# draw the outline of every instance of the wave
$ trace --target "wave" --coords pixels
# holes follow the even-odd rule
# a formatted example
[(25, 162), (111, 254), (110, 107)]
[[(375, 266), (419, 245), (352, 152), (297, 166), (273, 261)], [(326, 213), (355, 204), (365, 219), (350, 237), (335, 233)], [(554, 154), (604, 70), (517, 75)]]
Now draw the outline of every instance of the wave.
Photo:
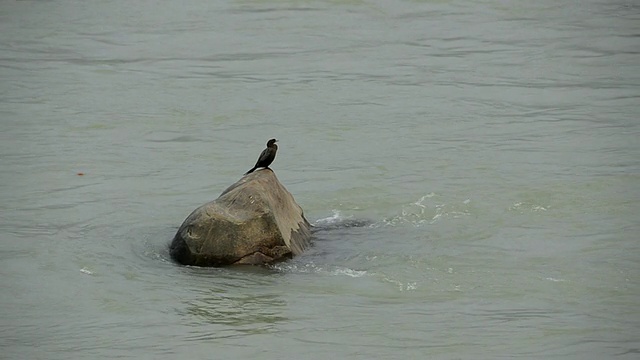
[(363, 270), (357, 270), (346, 267), (325, 265), (317, 265), (311, 261), (307, 263), (280, 263), (269, 266), (270, 268), (278, 271), (290, 273), (312, 273), (333, 276), (346, 276), (356, 278), (362, 277), (368, 275), (368, 272)]
[(472, 208), (470, 199), (448, 203), (442, 201), (438, 195), (434, 193), (430, 193), (420, 197), (417, 201), (402, 206), (399, 214), (382, 220), (379, 224), (381, 226), (388, 226), (411, 225), (416, 227), (435, 223), (444, 219), (457, 218), (470, 215)]
[(364, 219), (357, 219), (352, 215), (348, 216), (344, 216), (340, 210), (333, 209), (333, 215), (323, 218), (317, 220), (312, 224), (314, 232), (331, 230), (336, 229), (358, 227), (365, 227), (374, 223), (370, 220)]
[(377, 227), (411, 225), (417, 227), (431, 224), (448, 219), (453, 219), (468, 216), (472, 213), (473, 207), (471, 199), (459, 200), (452, 202), (444, 202), (441, 196), (434, 193), (430, 193), (420, 197), (415, 201), (401, 206), (398, 214), (375, 221), (364, 219), (358, 219), (353, 215), (344, 215), (341, 210), (332, 210), (332, 215), (317, 220), (312, 224), (315, 228), (315, 231), (331, 230), (354, 227)]

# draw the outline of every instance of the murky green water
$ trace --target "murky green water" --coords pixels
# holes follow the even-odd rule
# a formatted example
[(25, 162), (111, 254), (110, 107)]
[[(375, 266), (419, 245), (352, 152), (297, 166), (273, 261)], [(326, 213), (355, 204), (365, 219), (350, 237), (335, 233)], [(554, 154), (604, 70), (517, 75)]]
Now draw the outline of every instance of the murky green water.
[[(1, 2), (0, 7), (0, 281), (0, 346), (7, 359), (133, 358), (138, 359), (290, 359), (478, 359), (515, 358), (636, 359), (640, 351), (639, 280), (640, 128), (640, 7), (633, 1), (534, 2), (468, 1), (234, 1), (86, 2), (64, 0)], [(318, 228), (314, 247), (302, 256), (271, 268), (203, 269), (177, 266), (168, 259), (167, 245), (181, 222), (195, 207), (214, 198), (250, 168), (269, 137), (279, 138), (280, 150), (272, 168)], [(346, 228), (353, 221), (367, 225)]]

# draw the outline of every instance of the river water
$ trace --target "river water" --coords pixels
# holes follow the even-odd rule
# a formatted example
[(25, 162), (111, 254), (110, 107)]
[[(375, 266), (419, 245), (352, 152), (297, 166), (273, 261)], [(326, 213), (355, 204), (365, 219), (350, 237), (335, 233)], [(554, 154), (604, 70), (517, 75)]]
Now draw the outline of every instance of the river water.
[[(287, 1), (263, 0), (217, 1), (1, 1), (0, 6), (0, 345), (5, 359), (299, 359), (543, 359), (639, 359), (640, 350), (640, 5), (635, 0), (535, 1)], [(302, 256), (273, 266), (214, 269), (178, 266), (169, 259), (167, 247), (178, 226), (194, 208), (213, 199), (251, 167), (269, 137), (279, 138), (280, 150), (272, 168), (317, 228), (313, 247)]]

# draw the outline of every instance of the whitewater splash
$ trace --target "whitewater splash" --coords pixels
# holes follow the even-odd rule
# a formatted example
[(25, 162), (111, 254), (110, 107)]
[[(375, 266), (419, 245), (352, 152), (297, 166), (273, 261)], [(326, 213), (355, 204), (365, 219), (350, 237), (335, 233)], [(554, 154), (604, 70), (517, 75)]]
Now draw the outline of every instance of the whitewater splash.
[(396, 226), (404, 224), (409, 224), (415, 226), (419, 226), (436, 223), (444, 218), (458, 218), (464, 216), (468, 216), (470, 212), (471, 199), (466, 199), (460, 202), (449, 203), (436, 202), (438, 195), (432, 192), (423, 196), (416, 201), (407, 205), (402, 206), (400, 214), (390, 218), (382, 220), (381, 225), (392, 226)]
[(332, 210), (333, 215), (323, 218), (317, 220), (311, 225), (313, 226), (312, 231), (332, 230), (341, 228), (362, 227), (368, 226), (372, 224), (372, 221), (368, 220), (361, 219), (357, 219), (352, 215), (348, 216), (344, 216), (340, 210), (336, 210)]
[(318, 226), (335, 224), (341, 221), (343, 221), (347, 219), (353, 217), (344, 217), (341, 212), (341, 211), (333, 209), (333, 215), (328, 217), (319, 219), (315, 221), (314, 226)]
[(516, 202), (511, 207), (510, 205), (509, 210), (514, 211), (521, 213), (523, 213), (527, 211), (537, 212), (542, 211), (547, 211), (547, 208), (543, 206), (536, 204), (528, 202)]
[(278, 271), (294, 273), (312, 273), (333, 276), (346, 276), (354, 278), (362, 277), (368, 275), (367, 271), (356, 270), (345, 267), (333, 266), (325, 266), (317, 265), (312, 262), (311, 263), (301, 264), (289, 264), (283, 263), (272, 265), (271, 268)]
[[(407, 224), (415, 226), (419, 226), (433, 224), (444, 219), (455, 219), (465, 216), (469, 216), (473, 207), (471, 199), (466, 199), (459, 201), (444, 203), (441, 196), (432, 192), (422, 196), (418, 200), (402, 206), (398, 215), (377, 221), (373, 221), (357, 219), (352, 215), (346, 216), (341, 211), (336, 209), (332, 210), (332, 215), (316, 220), (312, 225), (315, 227), (315, 231), (322, 230), (330, 230), (339, 228), (360, 227), (370, 227), (375, 228), (383, 226), (396, 226)], [(547, 210), (543, 208), (539, 210)]]
[(390, 283), (396, 286), (397, 288), (400, 292), (417, 290), (418, 286), (418, 282), (403, 282), (393, 279), (387, 277), (383, 277), (383, 281)]

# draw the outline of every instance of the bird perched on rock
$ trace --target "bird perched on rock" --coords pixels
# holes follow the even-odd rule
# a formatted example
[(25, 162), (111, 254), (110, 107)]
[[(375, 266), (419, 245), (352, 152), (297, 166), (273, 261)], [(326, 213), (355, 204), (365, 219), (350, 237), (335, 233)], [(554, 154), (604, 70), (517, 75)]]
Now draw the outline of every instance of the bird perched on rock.
[(245, 173), (244, 175), (251, 173), (258, 168), (262, 167), (265, 168), (269, 168), (269, 165), (274, 161), (278, 147), (275, 143), (279, 140), (274, 139), (270, 139), (267, 143), (267, 148), (263, 150), (258, 159), (254, 167)]

